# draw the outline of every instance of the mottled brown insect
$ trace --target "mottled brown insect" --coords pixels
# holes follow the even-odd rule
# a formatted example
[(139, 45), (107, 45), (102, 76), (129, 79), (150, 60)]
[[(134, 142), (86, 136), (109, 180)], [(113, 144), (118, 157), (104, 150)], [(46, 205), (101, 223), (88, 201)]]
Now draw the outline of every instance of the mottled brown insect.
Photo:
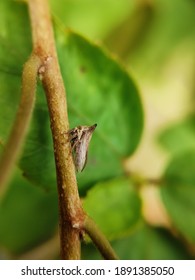
[(95, 124), (91, 126), (78, 126), (74, 128), (69, 131), (69, 136), (72, 149), (73, 153), (74, 161), (75, 166), (77, 171), (80, 172), (84, 169), (87, 161), (87, 157), (89, 144), (93, 133), (97, 125), (98, 124)]

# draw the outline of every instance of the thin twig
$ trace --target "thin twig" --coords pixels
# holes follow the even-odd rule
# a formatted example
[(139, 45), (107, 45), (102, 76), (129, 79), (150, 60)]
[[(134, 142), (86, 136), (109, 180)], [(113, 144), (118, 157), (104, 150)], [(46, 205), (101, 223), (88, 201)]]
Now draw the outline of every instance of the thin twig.
[(118, 260), (118, 258), (116, 254), (112, 248), (110, 244), (106, 238), (103, 234), (99, 229), (94, 221), (88, 216), (87, 215), (83, 224), (83, 228), (85, 231), (89, 236), (100, 252), (105, 259), (110, 260)]
[(46, 95), (49, 110), (54, 149), (57, 176), (60, 218), (60, 229), (61, 251), (61, 255), (63, 259), (80, 259), (80, 234), (83, 229), (87, 232), (104, 257), (107, 259), (118, 259), (109, 243), (91, 219), (87, 218), (82, 208), (78, 192), (74, 163), (71, 154), (71, 148), (68, 136), (69, 126), (67, 111), (66, 95), (57, 57), (51, 21), (47, 0), (29, 0), (28, 3), (32, 29), (33, 39), (33, 45), (35, 53), (39, 56), (42, 61), (42, 65), (39, 72), (41, 76)]
[(22, 78), (22, 83), (21, 98), (19, 106), (13, 126), (9, 137), (7, 142), (6, 142), (0, 163), (0, 196), (1, 200), (6, 191), (14, 167), (20, 153), (22, 145), (23, 145), (29, 124), (34, 106), (35, 100), (36, 84), (37, 72), (41, 62), (39, 58), (35, 55), (31, 55), (31, 56), (24, 66)]
[(80, 231), (72, 225), (81, 224), (85, 216), (82, 209), (78, 191), (74, 165), (71, 153), (71, 149), (68, 137), (69, 124), (68, 120), (66, 96), (65, 90), (58, 62), (50, 14), (47, 0), (29, 0), (28, 4), (32, 30), (34, 51), (42, 60), (41, 74), (43, 84), (46, 94), (50, 117), (51, 128), (52, 132), (55, 158), (57, 177), (59, 204), (60, 227), (61, 255), (63, 259), (80, 259)]

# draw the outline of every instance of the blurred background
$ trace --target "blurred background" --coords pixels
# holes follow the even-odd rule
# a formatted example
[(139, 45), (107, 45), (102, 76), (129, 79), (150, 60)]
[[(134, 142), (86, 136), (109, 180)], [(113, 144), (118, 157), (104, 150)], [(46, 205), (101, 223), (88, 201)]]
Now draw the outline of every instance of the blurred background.
[[(145, 125), (141, 143), (132, 157), (127, 161), (127, 165), (130, 170), (140, 173), (147, 178), (152, 178), (151, 183), (140, 191), (143, 203), (142, 212), (147, 222), (151, 225), (171, 229), (171, 222), (157, 190), (152, 181), (161, 177), (173, 155), (195, 147), (195, 126), (193, 122), (195, 95), (195, 82), (194, 78), (195, 68), (195, 1), (191, 0), (116, 0), (102, 0), (98, 1), (84, 0), (67, 0), (65, 10), (61, 9), (56, 1), (51, 1), (53, 12), (66, 26), (101, 45), (123, 64), (136, 82), (140, 91), (145, 117)], [(194, 251), (192, 243), (189, 252)], [(161, 258), (164, 254), (156, 255)]]
[[(194, 79), (195, 69), (195, 1), (191, 0), (120, 0), (101, 0), (97, 2), (90, 0), (68, 0), (63, 3), (67, 7), (63, 10), (57, 1), (51, 1), (53, 14), (61, 20), (63, 24), (104, 47), (126, 67), (136, 82), (140, 91), (145, 117), (145, 126), (142, 141), (135, 153), (127, 163), (130, 169), (139, 172), (149, 178), (160, 178), (173, 152), (193, 146), (193, 132), (187, 129), (183, 131), (176, 131), (174, 135), (164, 134), (160, 137), (162, 132), (183, 122), (194, 114), (194, 107), (195, 83)], [(166, 226), (170, 224), (164, 211), (160, 206), (155, 187), (148, 187), (142, 191), (144, 198), (144, 214), (149, 223)]]
[[(116, 60), (126, 68), (138, 87), (142, 102), (144, 113), (144, 130), (141, 141), (135, 152), (125, 163), (126, 169), (134, 174), (138, 174), (145, 183), (138, 189), (142, 202), (142, 214), (144, 218), (143, 224), (128, 236), (112, 242), (114, 248), (122, 259), (195, 259), (195, 223), (193, 219), (195, 214), (195, 152), (195, 67), (195, 0), (101, 0), (97, 1), (91, 0), (50, 0), (51, 9), (54, 20), (75, 31), (101, 46)], [(158, 187), (167, 167), (172, 160), (178, 157), (182, 163), (180, 167), (183, 171), (188, 163), (189, 156), (185, 156), (185, 162), (179, 157), (186, 153), (194, 156), (189, 162), (189, 167), (183, 177), (188, 181), (189, 192), (181, 193), (181, 198), (185, 196), (185, 202), (177, 200), (176, 206), (184, 205), (184, 209), (188, 209), (191, 216), (187, 224), (188, 212), (184, 213), (182, 208), (170, 209), (171, 199), (167, 205), (167, 197), (163, 200)], [(59, 258), (59, 251), (57, 227), (57, 208), (55, 213), (49, 213), (48, 220), (52, 216), (53, 229), (57, 229), (51, 238), (41, 236), (43, 243), (28, 252), (22, 251), (19, 255), (20, 259), (29, 258)], [(83, 244), (83, 259), (92, 259), (101, 258), (93, 246)], [(3, 243), (2, 258), (12, 258)], [(50, 194), (51, 204), (55, 209), (55, 198)], [(183, 212), (182, 221), (173, 220)], [(43, 197), (44, 203), (48, 205), (48, 198)], [(186, 224), (181, 224), (186, 219)], [(181, 183), (185, 186), (185, 180)]]

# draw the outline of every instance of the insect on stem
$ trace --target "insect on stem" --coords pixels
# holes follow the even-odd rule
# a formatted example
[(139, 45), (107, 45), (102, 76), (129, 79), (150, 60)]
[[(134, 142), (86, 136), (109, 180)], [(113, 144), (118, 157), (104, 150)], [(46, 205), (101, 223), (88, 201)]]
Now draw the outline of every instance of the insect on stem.
[(72, 129), (67, 133), (69, 133), (70, 141), (73, 153), (75, 167), (76, 167), (77, 172), (81, 172), (85, 167), (87, 160), (88, 149), (91, 138), (94, 131), (97, 125), (98, 124), (95, 124), (91, 126), (78, 126)]

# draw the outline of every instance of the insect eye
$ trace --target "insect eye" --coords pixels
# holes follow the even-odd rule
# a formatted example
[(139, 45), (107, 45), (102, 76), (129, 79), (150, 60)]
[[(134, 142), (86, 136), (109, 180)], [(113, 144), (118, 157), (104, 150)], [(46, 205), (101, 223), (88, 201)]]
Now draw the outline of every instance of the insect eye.
[(70, 135), (74, 135), (75, 131), (70, 131), (69, 133)]

